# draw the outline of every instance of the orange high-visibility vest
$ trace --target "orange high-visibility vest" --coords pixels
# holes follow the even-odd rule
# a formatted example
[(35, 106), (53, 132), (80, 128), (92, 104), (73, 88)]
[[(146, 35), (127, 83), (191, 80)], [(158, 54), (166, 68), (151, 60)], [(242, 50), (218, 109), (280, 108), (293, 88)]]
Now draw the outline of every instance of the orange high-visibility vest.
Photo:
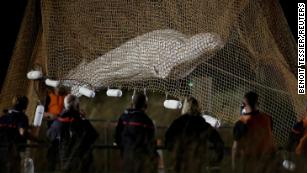
[(269, 155), (274, 153), (276, 149), (274, 142), (272, 131), (272, 126), (271, 128), (272, 121), (270, 116), (264, 113), (259, 112), (255, 115), (245, 115), (240, 117), (240, 121), (247, 125), (247, 129), (248, 129), (246, 133), (238, 142), (238, 146), (244, 156), (256, 156)]
[(48, 106), (48, 110), (47, 112), (52, 114), (55, 115), (59, 115), (62, 111), (64, 107), (64, 100), (65, 96), (57, 95), (51, 92), (48, 94), (50, 98), (50, 102)]
[(307, 156), (307, 117), (306, 117), (302, 119), (304, 129), (304, 133), (302, 137), (299, 142), (298, 146), (296, 148), (296, 154), (305, 156), (306, 158)]

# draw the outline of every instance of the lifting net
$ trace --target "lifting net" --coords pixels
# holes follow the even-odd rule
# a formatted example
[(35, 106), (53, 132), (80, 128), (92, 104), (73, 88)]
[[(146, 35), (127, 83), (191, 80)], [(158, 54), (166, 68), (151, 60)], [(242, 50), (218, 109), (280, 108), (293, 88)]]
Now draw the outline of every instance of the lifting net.
[(238, 120), (240, 103), (244, 93), (251, 90), (255, 91), (260, 95), (261, 109), (267, 112), (273, 116), (275, 136), (279, 144), (284, 144), (287, 139), (287, 132), (303, 111), (306, 97), (297, 95), (297, 86), (296, 71), (297, 58), (296, 45), (280, 6), (277, 1), (252, 0), (113, 0), (30, 0), (25, 15), (3, 89), (1, 95), (1, 106), (6, 107), (10, 104), (9, 99), (12, 95), (26, 93), (33, 98), (38, 97), (33, 90), (33, 84), (41, 92), (43, 87), (36, 83), (30, 82), (25, 78), (26, 72), (32, 68), (34, 64), (38, 64), (49, 77), (60, 81), (65, 86), (86, 86), (96, 90), (112, 87), (130, 89), (144, 89), (165, 93), (177, 97), (192, 95), (200, 101), (203, 111), (215, 116), (227, 123), (233, 123)]

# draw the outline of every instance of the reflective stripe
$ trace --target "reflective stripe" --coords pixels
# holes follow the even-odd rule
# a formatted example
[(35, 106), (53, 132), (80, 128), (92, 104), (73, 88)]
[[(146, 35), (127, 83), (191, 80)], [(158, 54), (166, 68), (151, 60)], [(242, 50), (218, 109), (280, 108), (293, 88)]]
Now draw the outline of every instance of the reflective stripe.
[(153, 126), (138, 122), (133, 122), (123, 121), (122, 123), (123, 125), (132, 126), (139, 126), (147, 128), (154, 129), (154, 127)]
[(14, 124), (0, 124), (0, 128), (16, 128), (18, 127)]
[(293, 127), (292, 129), (292, 132), (296, 134), (300, 134), (301, 132), (297, 130), (296, 131)]
[(67, 122), (65, 123), (69, 122), (73, 122), (75, 119), (70, 117), (64, 118), (59, 117), (58, 120), (60, 122)]

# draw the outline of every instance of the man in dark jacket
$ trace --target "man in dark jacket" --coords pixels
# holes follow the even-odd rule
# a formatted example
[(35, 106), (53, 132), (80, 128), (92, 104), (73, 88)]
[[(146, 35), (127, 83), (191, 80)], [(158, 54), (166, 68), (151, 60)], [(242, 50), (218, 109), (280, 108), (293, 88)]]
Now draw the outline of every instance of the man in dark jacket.
[(27, 107), (28, 103), (28, 98), (24, 96), (16, 96), (13, 101), (14, 107), (7, 111), (5, 115), (0, 117), (0, 173), (18, 173), (21, 169), (20, 164), (21, 160), (20, 156), (20, 152), (24, 151), (24, 147), (19, 145), (25, 145), (27, 142), (27, 138), (29, 135), (27, 130), (29, 126), (28, 121), (28, 116), (24, 113)]
[[(167, 131), (165, 135), (165, 144), (167, 148), (173, 153), (175, 163), (174, 168), (174, 172), (179, 173), (191, 172), (195, 173), (202, 172), (205, 166), (214, 166), (223, 159), (223, 155), (224, 147), (224, 143), (221, 138), (218, 132), (209, 124), (205, 120), (201, 115), (199, 106), (197, 101), (194, 97), (190, 97), (185, 100), (182, 111), (182, 115), (171, 124)], [(210, 152), (211, 149), (214, 152)]]
[(124, 169), (126, 173), (137, 173), (152, 172), (156, 172), (156, 159), (155, 161), (156, 152), (154, 142), (155, 129), (154, 125), (152, 121), (145, 112), (147, 106), (146, 101), (146, 96), (143, 94), (139, 94), (134, 96), (133, 97), (132, 104), (132, 108), (125, 111), (121, 116), (118, 121), (116, 129), (115, 140), (117, 144), (120, 148), (124, 163)]
[(64, 100), (65, 109), (60, 115), (57, 119), (56, 118), (47, 132), (47, 135), (50, 140), (52, 144), (48, 154), (49, 166), (49, 170), (52, 171), (55, 169), (55, 163), (60, 161), (60, 169), (65, 172), (80, 172), (85, 173), (89, 172), (90, 166), (92, 160), (92, 156), (91, 147), (94, 143), (98, 137), (98, 134), (88, 120), (84, 119), (81, 115), (79, 111), (79, 101), (77, 97), (72, 95), (67, 95)]

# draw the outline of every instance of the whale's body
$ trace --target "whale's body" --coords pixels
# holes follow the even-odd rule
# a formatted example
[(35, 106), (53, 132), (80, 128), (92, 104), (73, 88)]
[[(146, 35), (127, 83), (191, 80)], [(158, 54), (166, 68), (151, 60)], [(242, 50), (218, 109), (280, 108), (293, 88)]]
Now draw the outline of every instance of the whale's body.
[(214, 52), (222, 48), (224, 44), (220, 37), (216, 34), (210, 33), (202, 33), (189, 37), (175, 30), (155, 30), (130, 40), (119, 47), (114, 49), (92, 61), (88, 63), (82, 63), (77, 67), (71, 70), (69, 74), (65, 78), (74, 80), (85, 81), (93, 87), (97, 88), (102, 87), (106, 87), (117, 81), (136, 81), (157, 78), (165, 79), (168, 78), (177, 79), (187, 75), (196, 67), (190, 64), (200, 60), (206, 60)]

